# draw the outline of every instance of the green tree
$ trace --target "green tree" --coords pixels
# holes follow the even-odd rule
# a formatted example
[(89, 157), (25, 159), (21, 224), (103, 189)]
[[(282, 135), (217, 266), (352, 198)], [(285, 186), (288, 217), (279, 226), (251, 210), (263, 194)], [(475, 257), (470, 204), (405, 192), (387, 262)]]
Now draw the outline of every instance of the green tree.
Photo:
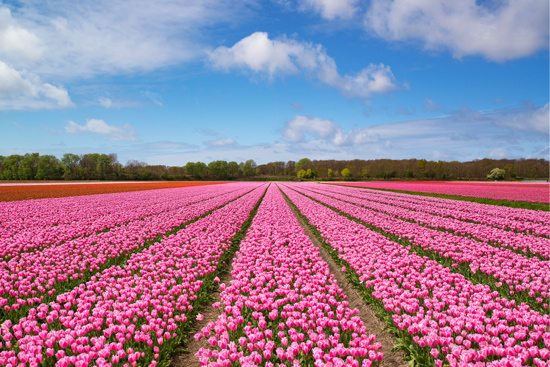
[(18, 176), (19, 166), (24, 156), (18, 155), (11, 155), (4, 158), (2, 174), (1, 175), (2, 179), (7, 180), (17, 180)]
[(210, 176), (215, 179), (220, 180), (224, 180), (230, 177), (229, 176), (228, 162), (223, 160), (215, 160), (217, 161), (213, 161), (208, 164), (208, 171)]
[(302, 169), (307, 170), (308, 168), (312, 168), (312, 163), (310, 159), (306, 158), (302, 158), (297, 162), (295, 163), (294, 168), (296, 172), (300, 171)]
[(234, 161), (232, 161), (227, 164), (227, 177), (231, 179), (232, 179), (236, 178), (240, 176), (240, 168), (238, 163)]
[(332, 178), (333, 176), (333, 170), (330, 168), (328, 168), (327, 171), (327, 177)]
[(67, 153), (62, 156), (61, 162), (63, 170), (63, 178), (66, 180), (72, 180), (80, 178), (80, 156), (76, 154)]
[(254, 160), (250, 159), (241, 164), (241, 168), (242, 174), (245, 177), (251, 177), (255, 175), (256, 173), (256, 163)]
[(52, 155), (45, 155), (39, 157), (35, 178), (39, 180), (48, 180), (61, 179), (63, 176), (63, 168), (60, 161), (56, 157)]
[(186, 174), (196, 179), (202, 179), (208, 176), (208, 168), (205, 163), (201, 162), (188, 162), (185, 167), (185, 170)]
[(300, 179), (312, 179), (316, 177), (316, 173), (311, 169), (306, 169), (308, 170), (302, 169), (297, 172), (297, 177)]
[(345, 168), (341, 170), (341, 176), (346, 179), (350, 177), (351, 177), (351, 171), (347, 168)]
[(491, 170), (487, 176), (487, 179), (490, 180), (504, 180), (506, 172), (504, 169), (496, 168), (495, 168)]

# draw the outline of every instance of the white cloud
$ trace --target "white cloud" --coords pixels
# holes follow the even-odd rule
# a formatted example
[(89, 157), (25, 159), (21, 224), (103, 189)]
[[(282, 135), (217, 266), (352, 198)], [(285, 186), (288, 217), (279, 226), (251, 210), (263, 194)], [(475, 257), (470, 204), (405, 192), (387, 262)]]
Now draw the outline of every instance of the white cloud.
[[(237, 4), (229, 0), (161, 0), (153, 2), (142, 0), (120, 2), (107, 0), (81, 1), (60, 0), (53, 2), (31, 1), (24, 2), (10, 11), (6, 5), (0, 5), (0, 24), (9, 24), (0, 28), (0, 59), (11, 61), (13, 53), (19, 49), (18, 54), (28, 54), (26, 58), (19, 57), (20, 67), (30, 69), (39, 75), (60, 78), (89, 77), (100, 74), (113, 74), (149, 71), (189, 60), (203, 54), (203, 28), (215, 24), (233, 22), (239, 18), (238, 12), (247, 6), (247, 2)], [(4, 33), (10, 35), (11, 43), (2, 42)]]
[(235, 145), (236, 143), (234, 139), (230, 138), (219, 138), (221, 139), (216, 139), (207, 141), (204, 143), (208, 146), (213, 147), (221, 147)]
[(116, 140), (135, 140), (136, 134), (131, 125), (126, 124), (122, 126), (118, 126), (110, 125), (103, 120), (99, 119), (89, 119), (83, 124), (79, 124), (73, 121), (69, 121), (65, 127), (65, 131), (70, 134), (86, 133), (95, 134), (106, 136)]
[(66, 89), (52, 84), (43, 82), (35, 75), (18, 71), (0, 60), (0, 110), (40, 109), (61, 108), (72, 106), (72, 102)]
[(357, 10), (357, 0), (299, 0), (299, 5), (302, 10), (311, 10), (320, 14), (324, 19), (331, 20), (338, 18), (343, 19), (348, 19), (354, 16)]
[(341, 130), (334, 122), (315, 117), (302, 116), (300, 115), (287, 122), (285, 127), (283, 130), (283, 135), (286, 140), (292, 142), (301, 142), (312, 136), (333, 141), (335, 141)]
[(421, 42), (429, 49), (448, 48), (456, 58), (468, 55), (481, 55), (491, 60), (502, 61), (528, 56), (540, 49), (548, 47), (549, 23), (549, 3), (545, 0), (511, 0), (500, 3), (490, 2), (484, 4), (475, 0), (373, 0), (365, 18), (365, 26), (376, 34), (388, 40), (416, 40)]
[(266, 32), (255, 32), (239, 41), (230, 48), (222, 46), (215, 49), (209, 53), (209, 59), (214, 68), (222, 70), (241, 69), (248, 70), (258, 74), (265, 74), (271, 79), (278, 75), (305, 73), (317, 79), (323, 83), (335, 88), (347, 95), (356, 97), (367, 98), (374, 93), (382, 93), (394, 90), (398, 88), (393, 74), (390, 67), (382, 64), (371, 64), (354, 75), (341, 75), (338, 71), (336, 63), (325, 51), (320, 45), (316, 45), (285, 38), (271, 40)]
[(520, 109), (508, 111), (494, 118), (493, 120), (496, 125), (507, 127), (520, 130), (533, 131), (548, 134), (550, 129), (550, 116), (549, 105), (548, 103), (539, 108), (530, 107), (525, 109)]
[[(244, 14), (249, 2), (235, 3), (230, 0), (175, 0), (117, 2), (108, 0), (84, 1), (59, 0), (50, 2), (29, 0), (8, 5), (0, 2), (0, 78), (10, 78), (10, 84), (1, 86), (0, 109), (36, 109), (71, 106), (66, 89), (55, 85), (64, 84), (76, 79), (89, 78), (99, 75), (112, 75), (151, 71), (190, 60), (203, 55), (204, 45), (203, 28), (217, 24), (235, 22)], [(106, 108), (118, 107), (116, 102), (105, 99), (98, 102)], [(152, 102), (160, 105), (160, 99), (156, 98)]]
[(44, 50), (43, 46), (38, 36), (32, 32), (19, 25), (13, 17), (11, 12), (8, 8), (0, 6), (0, 55), (6, 60), (13, 63), (19, 60), (37, 60), (42, 54)]
[(335, 122), (316, 117), (298, 116), (287, 122), (282, 132), (282, 137), (288, 144), (288, 150), (330, 159), (338, 157), (358, 158), (356, 157), (399, 158), (421, 157), (435, 159), (449, 159), (466, 160), (487, 157), (543, 157), (540, 146), (548, 143), (550, 136), (550, 127), (548, 105), (540, 107), (527, 106), (523, 108), (494, 111), (490, 112), (462, 111), (445, 117), (380, 124), (356, 129), (346, 130)]
[(113, 108), (114, 104), (112, 100), (112, 99), (105, 97), (101, 97), (98, 99), (98, 103), (99, 103), (101, 107), (108, 108)]

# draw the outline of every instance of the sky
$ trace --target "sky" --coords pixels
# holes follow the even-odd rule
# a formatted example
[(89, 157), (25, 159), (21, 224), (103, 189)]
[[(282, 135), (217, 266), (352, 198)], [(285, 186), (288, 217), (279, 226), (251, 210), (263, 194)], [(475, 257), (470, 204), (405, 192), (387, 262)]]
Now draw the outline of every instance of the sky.
[(547, 0), (368, 0), (246, 0), (70, 1), (0, 0), (0, 155), (36, 152), (61, 156), (65, 153), (116, 153), (123, 164), (132, 159), (151, 164), (182, 165), (190, 161), (236, 160), (254, 159), (258, 163), (301, 159), (339, 159), (414, 158), (467, 161), (484, 158), (549, 158), (549, 4)]

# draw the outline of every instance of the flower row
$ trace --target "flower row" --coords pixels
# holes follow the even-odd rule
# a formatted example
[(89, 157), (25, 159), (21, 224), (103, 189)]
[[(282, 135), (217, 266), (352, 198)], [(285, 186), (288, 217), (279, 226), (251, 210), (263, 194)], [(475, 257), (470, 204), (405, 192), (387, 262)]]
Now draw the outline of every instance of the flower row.
[(100, 231), (104, 231), (113, 227), (171, 210), (200, 201), (227, 191), (223, 185), (190, 188), (157, 190), (116, 194), (109, 194), (58, 199), (49, 199), (0, 203), (0, 212), (4, 220), (0, 220), (0, 258), (8, 259), (20, 253), (59, 244), (65, 241), (78, 237), (87, 236)]
[[(199, 202), (183, 206), (116, 227), (107, 232), (97, 233), (87, 237), (79, 238), (65, 242), (59, 245), (49, 247), (41, 251), (22, 253), (7, 262), (0, 262), (0, 305), (6, 311), (16, 310), (22, 307), (42, 302), (46, 295), (51, 296), (56, 293), (56, 288), (66, 282), (77, 282), (84, 277), (100, 270), (111, 262), (118, 258), (126, 256), (132, 252), (141, 250), (147, 241), (151, 241), (160, 236), (183, 224), (235, 199), (259, 185), (247, 183), (220, 185), (226, 191), (211, 193), (209, 198)], [(185, 190), (181, 190), (181, 194), (186, 195)]]
[(506, 284), (512, 292), (526, 292), (532, 300), (547, 309), (550, 296), (550, 261), (544, 261), (537, 258), (528, 258), (504, 248), (499, 248), (467, 238), (448, 233), (430, 229), (416, 224), (397, 219), (391, 215), (373, 211), (336, 199), (307, 190), (303, 186), (295, 185), (296, 189), (323, 203), (331, 206), (351, 216), (394, 235), (407, 240), (425, 250), (431, 251), (444, 258), (453, 262), (453, 266), (465, 265), (469, 267), (473, 273), (479, 272), (493, 278), (498, 287), (501, 282)]
[(409, 336), (410, 342), (418, 351), (426, 353), (438, 367), (447, 364), (451, 366), (480, 365), (495, 366), (528, 365), (547, 366), (550, 361), (550, 317), (536, 312), (524, 304), (518, 306), (516, 302), (500, 297), (487, 286), (481, 284), (475, 285), (459, 274), (454, 273), (436, 262), (412, 253), (408, 248), (391, 241), (381, 235), (286, 187), (284, 191), (308, 220), (337, 252), (339, 257), (347, 262), (358, 275), (373, 299), (382, 304), (385, 311), (391, 318), (393, 325), (404, 334)]
[(96, 275), (89, 281), (66, 293), (58, 295), (55, 301), (32, 308), (16, 325), (7, 319), (0, 327), (1, 338), (0, 365), (14, 366), (23, 363), (33, 366), (41, 364), (72, 365), (80, 366), (89, 365), (105, 366), (110, 364), (155, 365), (159, 359), (164, 348), (171, 348), (170, 342), (177, 337), (179, 327), (186, 322), (203, 284), (203, 279), (216, 270), (220, 258), (230, 245), (231, 239), (241, 227), (265, 189), (258, 187), (252, 191), (139, 253), (133, 254), (124, 266), (113, 266)]
[(196, 353), (202, 366), (227, 366), (231, 365), (248, 366), (311, 365), (320, 366), (371, 366), (373, 362), (381, 360), (380, 344), (375, 342), (375, 335), (368, 335), (364, 324), (358, 316), (358, 310), (350, 307), (342, 290), (337, 284), (319, 250), (307, 236), (278, 189), (273, 184), (268, 190), (233, 262), (231, 283), (227, 287), (222, 283), (221, 304), (215, 304), (221, 313), (215, 322), (211, 322), (195, 335), (196, 339), (206, 338), (209, 344)]
[(550, 185), (544, 182), (538, 183), (514, 183), (506, 182), (500, 183), (486, 182), (413, 182), (367, 182), (351, 183), (350, 185), (365, 187), (378, 188), (407, 191), (433, 193), (481, 198), (486, 198), (498, 200), (509, 200), (529, 202), (534, 202), (549, 203), (550, 199), (548, 195)]
[[(406, 194), (376, 190), (357, 190), (354, 195), (360, 195), (366, 198), (382, 202), (390, 202), (393, 204), (416, 210), (429, 212), (433, 214), (455, 218), (463, 221), (474, 222), (514, 231), (530, 233), (542, 236), (550, 236), (550, 229), (547, 224), (550, 220), (550, 212), (539, 211), (490, 205), (472, 202)], [(338, 187), (343, 187), (338, 185), (326, 185), (331, 188)]]
[(536, 254), (545, 259), (550, 259), (550, 239), (526, 234), (512, 232), (479, 223), (466, 222), (438, 214), (430, 213), (432, 206), (426, 203), (416, 205), (414, 209), (405, 208), (393, 200), (379, 201), (374, 200), (368, 193), (359, 196), (355, 195), (357, 190), (340, 187), (335, 190), (331, 187), (327, 190), (325, 185), (316, 185), (307, 188), (315, 191), (352, 204), (359, 205), (367, 209), (379, 211), (401, 219), (411, 221), (434, 228), (452, 232), (458, 234), (472, 237), (486, 243), (509, 248), (528, 255)]

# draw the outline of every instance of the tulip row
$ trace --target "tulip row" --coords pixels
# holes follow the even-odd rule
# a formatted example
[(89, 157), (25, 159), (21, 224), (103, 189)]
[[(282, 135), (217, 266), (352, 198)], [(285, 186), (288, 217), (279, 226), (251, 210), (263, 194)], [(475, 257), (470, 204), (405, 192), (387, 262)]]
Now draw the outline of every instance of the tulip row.
[(367, 334), (366, 326), (358, 316), (358, 310), (350, 307), (342, 290), (337, 284), (319, 250), (307, 236), (278, 189), (273, 184), (266, 194), (233, 262), (232, 280), (229, 286), (221, 285), (221, 304), (213, 305), (221, 309), (221, 313), (215, 322), (211, 322), (195, 335), (195, 339), (208, 338), (208, 346), (200, 349), (197, 353), (201, 366), (227, 366), (231, 365), (248, 366), (312, 365), (319, 366), (369, 366), (382, 359), (381, 344), (374, 342), (376, 336)]
[(544, 260), (550, 259), (550, 239), (521, 233), (515, 233), (479, 223), (470, 223), (440, 215), (429, 213), (431, 205), (427, 204), (417, 204), (414, 209), (405, 208), (391, 200), (384, 202), (374, 200), (368, 193), (359, 196), (355, 195), (357, 190), (342, 187), (325, 189), (327, 185), (311, 185), (308, 189), (342, 201), (387, 214), (403, 220), (410, 221), (435, 229), (439, 229), (464, 236), (470, 237), (482, 242), (499, 247), (505, 247), (529, 257), (538, 257)]
[[(458, 219), (464, 221), (478, 223), (493, 226), (501, 229), (549, 237), (550, 235), (550, 229), (547, 224), (550, 220), (550, 212), (532, 210), (482, 204), (472, 202), (446, 199), (375, 190), (364, 189), (354, 191), (354, 195), (381, 202), (391, 202), (392, 204), (415, 210), (428, 212), (434, 214)], [(342, 188), (345, 186), (335, 185), (325, 185), (326, 189)], [(351, 189), (353, 187), (345, 185)]]
[(550, 199), (548, 193), (550, 186), (547, 182), (533, 182), (529, 183), (521, 182), (503, 182), (499, 183), (482, 181), (480, 182), (468, 182), (430, 181), (426, 182), (418, 181), (385, 181), (383, 182), (369, 182), (347, 183), (348, 185), (364, 187), (377, 188), (396, 190), (463, 196), (463, 197), (484, 198), (496, 200), (502, 200), (541, 203), (550, 203)]
[(0, 203), (0, 212), (11, 213), (20, 213), (6, 219), (0, 228), (0, 258), (8, 259), (22, 252), (45, 248), (75, 238), (88, 235), (130, 222), (171, 210), (226, 192), (228, 188), (221, 185), (179, 189), (171, 189), (78, 197), (59, 199), (50, 199), (27, 201), (18, 201), (6, 203)]
[(0, 365), (15, 366), (21, 363), (33, 366), (41, 365), (74, 366), (125, 364), (133, 366), (137, 364), (153, 366), (171, 351), (179, 337), (180, 328), (185, 326), (193, 315), (193, 307), (204, 294), (205, 279), (212, 276), (218, 267), (220, 259), (232, 243), (232, 239), (243, 225), (264, 192), (264, 188), (257, 185), (255, 189), (141, 252), (132, 255), (124, 266), (110, 267), (69, 292), (58, 295), (54, 301), (34, 307), (15, 325), (9, 319), (0, 326), (1, 343)]
[[(8, 262), (0, 262), (0, 304), (4, 312), (3, 319), (14, 316), (11, 312), (43, 301), (84, 281), (96, 272), (125, 260), (131, 252), (140, 251), (149, 244), (156, 241), (168, 232), (178, 229), (187, 222), (206, 214), (210, 211), (231, 201), (258, 186), (255, 182), (223, 185), (225, 192), (212, 192), (209, 199), (144, 218), (112, 229), (108, 232), (97, 233), (90, 236), (73, 240), (36, 252), (23, 253), (13, 258)], [(180, 194), (185, 195), (185, 188)]]
[(463, 271), (475, 274), (479, 271), (479, 277), (486, 283), (499, 287), (506, 286), (510, 288), (505, 292), (513, 296), (518, 292), (517, 299), (528, 303), (539, 310), (548, 309), (548, 300), (550, 296), (550, 261), (544, 261), (537, 258), (528, 258), (504, 248), (498, 248), (466, 238), (420, 226), (416, 224), (397, 219), (390, 215), (366, 210), (360, 207), (307, 190), (304, 186), (297, 185), (293, 187), (313, 198), (371, 226), (400, 239), (405, 239), (409, 243), (429, 253), (435, 254), (443, 261), (448, 261), (452, 267), (462, 267)]
[(484, 284), (474, 285), (460, 274), (454, 273), (447, 268), (432, 260), (414, 253), (408, 248), (389, 240), (385, 237), (292, 190), (285, 186), (283, 190), (304, 216), (326, 242), (359, 279), (367, 294), (366, 299), (374, 304), (379, 304), (395, 331), (402, 338), (411, 354), (422, 359), (419, 365), (452, 366), (482, 365), (491, 366), (518, 366), (523, 365), (547, 366), (550, 362), (550, 317), (534, 311), (524, 304), (518, 305), (513, 301), (501, 297)]

